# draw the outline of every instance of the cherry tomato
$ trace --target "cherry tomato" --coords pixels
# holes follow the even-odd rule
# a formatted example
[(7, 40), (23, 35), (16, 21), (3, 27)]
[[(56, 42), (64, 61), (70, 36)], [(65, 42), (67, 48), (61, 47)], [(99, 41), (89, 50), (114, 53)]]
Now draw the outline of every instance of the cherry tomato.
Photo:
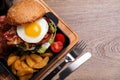
[(51, 45), (51, 50), (56, 53), (60, 52), (61, 51), (63, 47), (63, 43), (60, 41), (55, 41), (57, 42), (53, 42)]
[(63, 44), (65, 41), (65, 36), (63, 34), (59, 33), (57, 33), (55, 39), (55, 41), (61, 41)]

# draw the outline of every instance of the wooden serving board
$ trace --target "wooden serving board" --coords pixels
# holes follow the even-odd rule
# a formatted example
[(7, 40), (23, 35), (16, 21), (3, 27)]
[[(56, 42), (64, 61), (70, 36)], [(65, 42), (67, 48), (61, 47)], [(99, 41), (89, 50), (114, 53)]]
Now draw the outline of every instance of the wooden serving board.
[(42, 73), (37, 76), (38, 77), (34, 79), (36, 80), (39, 80), (42, 76), (48, 72), (48, 70), (50, 70), (60, 59), (61, 61), (61, 57), (62, 59), (72, 47), (77, 43), (79, 39), (77, 34), (63, 21), (50, 7), (42, 0), (40, 0), (40, 4), (45, 8), (46, 12), (52, 12), (59, 20), (58, 27), (69, 37), (70, 41), (70, 43), (63, 53), (54, 60), (49, 66), (50, 67), (48, 67), (42, 71)]

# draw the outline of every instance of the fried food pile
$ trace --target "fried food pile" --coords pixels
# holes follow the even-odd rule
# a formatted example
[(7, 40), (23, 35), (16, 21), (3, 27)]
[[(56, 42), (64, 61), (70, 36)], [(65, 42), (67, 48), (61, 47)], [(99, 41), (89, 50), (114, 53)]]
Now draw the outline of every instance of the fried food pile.
[[(8, 11), (4, 16), (0, 16), (0, 58), (8, 58), (7, 60), (7, 64), (10, 68), (14, 75), (15, 75), (21, 80), (28, 80), (32, 77), (33, 73), (39, 71), (39, 70), (47, 65), (51, 56), (52, 58), (53, 56), (52, 52), (58, 53), (62, 50), (63, 46), (63, 43), (59, 41), (57, 43), (57, 40), (53, 46), (52, 43), (54, 43), (57, 30), (57, 26), (56, 25), (50, 18), (45, 15), (47, 13), (44, 7), (39, 3), (38, 4), (38, 0), (21, 0), (21, 1), (11, 6)], [(50, 54), (49, 52), (52, 50), (52, 51)], [(52, 44), (52, 48), (50, 47)], [(59, 40), (61, 39), (56, 39)], [(63, 41), (63, 38), (62, 39)]]
[(40, 69), (47, 65), (48, 61), (49, 61), (49, 57), (48, 56), (42, 57), (40, 55), (36, 54), (27, 54), (20, 56), (15, 55), (17, 54), (10, 54), (8, 58), (7, 65), (10, 66), (13, 73), (13, 74), (18, 76), (20, 80), (29, 80), (32, 76), (34, 72), (38, 71), (38, 69)]

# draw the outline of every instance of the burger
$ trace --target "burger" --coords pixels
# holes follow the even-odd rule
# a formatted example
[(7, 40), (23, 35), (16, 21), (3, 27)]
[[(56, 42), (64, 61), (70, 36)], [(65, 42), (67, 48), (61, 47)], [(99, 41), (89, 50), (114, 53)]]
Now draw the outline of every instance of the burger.
[[(45, 66), (46, 66), (49, 61), (49, 58), (54, 55), (53, 54), (48, 52), (50, 50), (51, 51), (52, 51), (51, 48), (49, 49), (54, 41), (56, 34), (57, 28), (56, 23), (47, 13), (44, 7), (36, 0), (21, 0), (10, 7), (5, 16), (0, 16), (0, 59), (2, 54), (3, 55), (2, 59), (4, 60), (5, 58), (5, 64), (7, 63), (7, 66), (10, 67), (10, 68), (13, 73), (17, 77), (21, 80), (28, 80), (34, 75), (33, 73), (38, 71)], [(47, 52), (49, 54), (46, 54)], [(48, 51), (46, 51), (47, 49)], [(45, 54), (43, 54), (44, 52)], [(7, 61), (6, 60), (7, 58)]]
[(7, 23), (10, 27), (5, 31), (3, 36), (6, 41), (7, 46), (13, 47), (14, 50), (14, 48), (18, 51), (25, 52), (23, 51), (28, 51), (34, 53), (43, 53), (47, 50), (54, 40), (54, 39), (56, 32), (56, 26), (53, 21), (49, 18), (45, 16), (46, 12), (45, 9), (38, 1), (34, 0), (23, 0), (15, 4), (11, 7), (10, 8), (7, 13), (6, 17), (6, 21)]

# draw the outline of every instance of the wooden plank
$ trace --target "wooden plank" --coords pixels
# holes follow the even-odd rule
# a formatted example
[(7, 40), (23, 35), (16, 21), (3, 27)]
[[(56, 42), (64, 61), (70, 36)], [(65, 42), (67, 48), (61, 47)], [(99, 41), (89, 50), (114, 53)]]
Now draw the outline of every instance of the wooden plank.
[[(87, 44), (87, 46), (83, 53), (84, 55), (84, 52), (89, 51), (92, 53), (92, 56), (90, 60), (86, 62), (70, 75), (64, 80), (120, 80), (120, 1), (118, 0), (44, 0), (62, 19), (70, 25), (70, 27), (76, 31), (82, 40), (86, 40)], [(55, 74), (57, 75), (52, 79), (55, 80), (58, 78), (59, 74)], [(64, 67), (66, 67), (70, 64), (68, 64)]]

